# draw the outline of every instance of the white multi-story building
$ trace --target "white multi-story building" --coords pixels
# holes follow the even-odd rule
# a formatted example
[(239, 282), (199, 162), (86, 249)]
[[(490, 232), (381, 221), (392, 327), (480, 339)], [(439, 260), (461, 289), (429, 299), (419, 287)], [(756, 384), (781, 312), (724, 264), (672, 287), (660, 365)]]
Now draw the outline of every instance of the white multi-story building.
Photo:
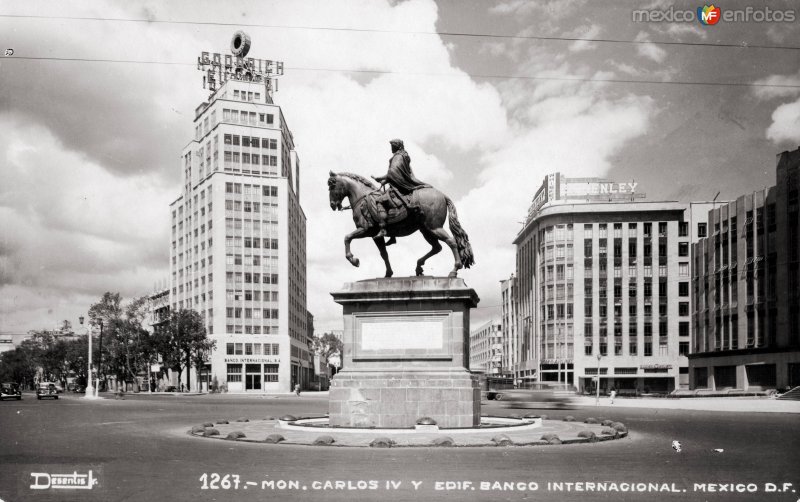
[(525, 225), (514, 241), (517, 247), (516, 303), (519, 338), (519, 353), (515, 372), (517, 378), (560, 383), (588, 391), (596, 385), (595, 378), (599, 378), (601, 388), (632, 392), (666, 392), (689, 386), (688, 359), (691, 323), (691, 267), (690, 246), (707, 233), (707, 213), (714, 203), (685, 203), (665, 201), (637, 201), (645, 195), (636, 191), (637, 182), (619, 183), (597, 178), (567, 178), (558, 172), (547, 176), (534, 198)]
[(292, 136), (280, 107), (274, 103), (269, 88), (262, 83), (231, 79), (223, 83), (195, 112), (195, 136), (182, 152), (183, 192), (171, 205), (171, 262), (170, 305), (172, 309), (193, 309), (202, 314), (210, 338), (217, 342), (206, 370), (212, 383), (227, 387), (228, 392), (289, 392), (297, 383), (304, 387), (313, 363), (307, 345), (306, 274), (306, 218), (299, 202), (299, 163)]
[(501, 323), (495, 320), (491, 320), (482, 325), (470, 333), (470, 369), (476, 372), (480, 372), (487, 375), (498, 375), (502, 374), (503, 341), (503, 335)]

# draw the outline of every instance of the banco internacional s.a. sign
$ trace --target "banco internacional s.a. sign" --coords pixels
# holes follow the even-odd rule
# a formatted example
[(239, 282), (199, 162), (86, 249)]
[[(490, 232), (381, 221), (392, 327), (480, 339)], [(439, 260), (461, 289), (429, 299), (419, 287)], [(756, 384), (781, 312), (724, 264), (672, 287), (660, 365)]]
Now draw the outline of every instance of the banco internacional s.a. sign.
[(554, 201), (572, 202), (621, 201), (632, 201), (636, 199), (645, 197), (645, 193), (637, 191), (638, 182), (633, 181), (621, 182), (600, 178), (568, 178), (557, 172), (546, 176), (542, 184), (535, 194), (528, 211), (527, 219), (535, 217), (544, 205)]

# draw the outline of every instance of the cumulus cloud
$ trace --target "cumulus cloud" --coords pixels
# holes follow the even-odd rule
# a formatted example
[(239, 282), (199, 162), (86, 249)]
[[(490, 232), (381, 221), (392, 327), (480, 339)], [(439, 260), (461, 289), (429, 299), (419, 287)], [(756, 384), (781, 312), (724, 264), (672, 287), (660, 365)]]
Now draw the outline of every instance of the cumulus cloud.
[[(248, 24), (269, 17), (270, 24), (375, 28), (386, 33), (370, 33), (249, 27), (254, 56), (286, 61), (287, 70), (275, 99), (282, 108), (295, 139), (301, 165), (301, 202), (308, 219), (308, 306), (318, 327), (327, 330), (341, 323), (341, 312), (328, 295), (345, 282), (383, 275), (383, 264), (371, 239), (353, 242), (353, 252), (363, 260), (355, 270), (344, 260), (343, 236), (353, 230), (352, 214), (331, 212), (326, 183), (328, 170), (384, 175), (390, 154), (388, 139), (404, 138), (416, 174), (453, 197), (476, 253), (477, 267), (460, 273), (489, 306), (499, 302), (498, 281), (514, 271), (514, 239), (531, 198), (545, 174), (559, 170), (568, 176), (600, 176), (608, 171), (612, 156), (647, 130), (654, 105), (647, 97), (608, 92), (604, 84), (556, 80), (477, 83), (451, 61), (453, 49), (436, 36), (401, 33), (435, 31), (439, 13), (433, 1), (382, 2), (355, 0), (345, 3), (237, 3)], [(18, 54), (186, 62), (182, 65), (85, 64), (0, 61), (1, 130), (14, 132), (0, 138), (3, 180), (0, 201), (0, 329), (35, 328), (79, 315), (106, 290), (121, 291), (126, 297), (145, 292), (168, 272), (168, 203), (180, 194), (178, 155), (192, 135), (193, 109), (208, 96), (192, 63), (201, 50), (225, 51), (233, 28), (146, 23), (16, 21), (0, 20), (6, 34), (16, 28)], [(181, 2), (99, 5), (66, 3), (46, 4), (54, 15), (147, 18), (153, 20), (185, 19), (191, 11), (197, 20), (236, 22), (229, 4)], [(513, 42), (509, 47), (520, 54), (516, 72), (556, 78), (604, 78), (612, 74), (564, 63), (564, 54), (542, 53)], [(497, 14), (540, 13), (545, 24), (572, 14), (583, 2), (559, 1), (543, 3), (508, 1), (491, 10)], [(430, 249), (419, 233), (389, 249), (396, 276), (412, 274), (416, 260)], [(452, 266), (452, 257), (446, 249), (426, 264), (426, 274), (445, 275)], [(29, 12), (34, 6), (14, 4), (9, 13)], [(583, 34), (595, 36), (601, 28), (588, 23)], [(375, 70), (379, 73), (351, 73), (339, 69)], [(578, 53), (592, 47), (578, 43), (571, 48)], [(476, 322), (493, 310), (477, 312)]]
[[(642, 43), (637, 45), (637, 50), (638, 54), (651, 60), (657, 63), (661, 63), (666, 57), (666, 51), (657, 45), (650, 43)], [(650, 35), (644, 31), (640, 31), (634, 39), (637, 42), (650, 42)]]
[(3, 237), (3, 245), (0, 249), (0, 295), (4, 300), (0, 305), (0, 325), (5, 330), (23, 327), (32, 322), (48, 327), (62, 319), (71, 319), (88, 307), (86, 299), (96, 293), (112, 288), (132, 297), (149, 291), (155, 281), (166, 278), (168, 253), (168, 203), (175, 194), (172, 187), (151, 176), (117, 176), (78, 152), (70, 151), (47, 128), (0, 115), (0, 155), (3, 184), (0, 188), (0, 233)]
[(775, 143), (788, 142), (795, 144), (800, 140), (800, 99), (794, 102), (782, 104), (776, 108), (772, 115), (772, 123), (768, 128), (766, 133), (767, 137)]
[[(597, 38), (602, 31), (602, 28), (597, 24), (591, 24), (587, 25), (582, 25), (569, 32), (565, 33), (565, 36), (572, 38), (577, 38), (588, 39)], [(597, 43), (583, 40), (579, 40), (571, 43), (567, 48), (572, 52), (580, 52), (589, 50), (593, 50), (597, 48)]]
[(785, 97), (794, 96), (800, 94), (800, 70), (796, 74), (784, 75), (775, 74), (755, 81), (754, 84), (762, 87), (754, 87), (753, 91), (755, 96), (761, 99), (766, 100), (779, 97)]

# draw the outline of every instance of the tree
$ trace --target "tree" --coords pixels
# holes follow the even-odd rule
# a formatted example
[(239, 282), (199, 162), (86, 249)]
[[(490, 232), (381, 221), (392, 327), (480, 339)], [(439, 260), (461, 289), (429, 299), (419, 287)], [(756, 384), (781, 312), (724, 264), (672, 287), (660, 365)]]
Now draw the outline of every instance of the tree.
[(5, 381), (10, 381), (19, 383), (25, 387), (33, 388), (35, 377), (38, 371), (38, 365), (35, 360), (34, 355), (34, 345), (30, 343), (30, 340), (24, 340), (17, 348), (0, 354), (0, 380)]
[[(190, 369), (193, 363), (206, 360), (204, 354), (211, 351), (216, 343), (208, 339), (203, 319), (199, 313), (190, 309), (181, 309), (170, 313), (169, 321), (162, 331), (156, 336), (156, 345), (165, 365), (178, 372), (178, 378), (180, 382), (184, 363), (187, 371), (187, 390), (190, 390)], [(202, 361), (197, 367), (202, 367)]]
[(119, 293), (106, 292), (98, 303), (93, 304), (89, 310), (90, 323), (94, 326), (100, 326), (100, 335), (99, 352), (103, 362), (97, 367), (103, 377), (108, 373), (114, 375), (118, 382), (133, 382), (136, 391), (140, 390), (137, 375), (146, 370), (154, 357), (156, 340), (152, 339), (143, 326), (147, 313), (147, 297), (137, 297), (124, 305)]
[[(97, 356), (92, 356), (98, 361), (96, 366), (99, 376), (104, 385), (106, 375), (105, 366), (111, 359), (111, 364), (115, 366), (118, 362), (117, 356), (110, 351), (108, 345), (104, 352), (103, 343), (106, 332), (110, 333), (113, 339), (122, 319), (122, 300), (119, 293), (105, 292), (100, 301), (90, 306), (88, 314), (91, 326), (99, 330)], [(111, 372), (117, 374), (116, 367), (112, 367)]]
[(331, 357), (338, 356), (341, 361), (341, 356), (343, 348), (343, 344), (341, 340), (332, 333), (325, 333), (321, 336), (314, 336), (311, 348), (315, 354), (325, 359), (327, 364), (330, 366), (329, 361)]

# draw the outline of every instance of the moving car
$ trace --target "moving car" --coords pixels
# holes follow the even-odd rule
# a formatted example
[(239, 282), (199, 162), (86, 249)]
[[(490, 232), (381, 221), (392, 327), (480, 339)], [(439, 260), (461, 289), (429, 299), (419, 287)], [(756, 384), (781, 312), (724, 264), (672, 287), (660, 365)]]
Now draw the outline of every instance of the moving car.
[(521, 389), (508, 389), (499, 392), (495, 399), (504, 403), (505, 407), (510, 408), (534, 408), (557, 409), (567, 409), (573, 407), (573, 393), (557, 385), (542, 383), (537, 384), (532, 384), (529, 388)]
[(0, 384), (0, 400), (11, 399), (22, 400), (22, 394), (18, 384), (10, 382)]
[(51, 398), (58, 399), (58, 391), (55, 383), (51, 382), (39, 382), (36, 387), (36, 393), (37, 399), (47, 398)]

